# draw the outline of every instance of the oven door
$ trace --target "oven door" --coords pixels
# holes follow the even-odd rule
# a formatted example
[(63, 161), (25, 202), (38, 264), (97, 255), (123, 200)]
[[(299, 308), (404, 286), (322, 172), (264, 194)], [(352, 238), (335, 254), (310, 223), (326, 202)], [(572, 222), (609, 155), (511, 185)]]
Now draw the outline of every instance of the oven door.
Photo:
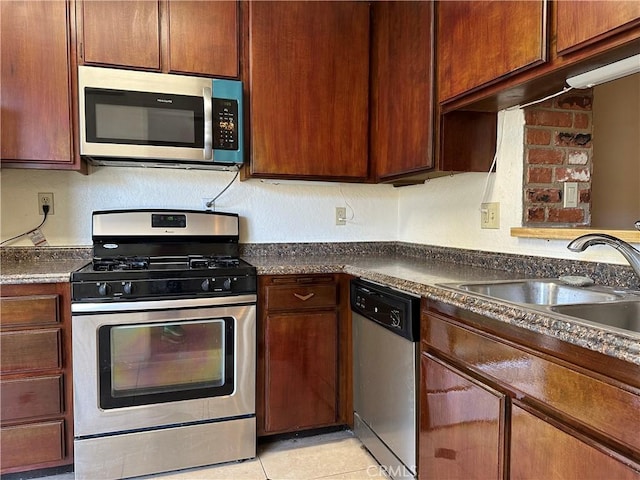
[[(237, 297), (84, 304), (72, 304), (72, 337), (74, 381), (74, 424), (76, 437), (180, 424), (253, 416), (255, 412), (255, 294)], [(230, 304), (230, 299), (240, 304)]]

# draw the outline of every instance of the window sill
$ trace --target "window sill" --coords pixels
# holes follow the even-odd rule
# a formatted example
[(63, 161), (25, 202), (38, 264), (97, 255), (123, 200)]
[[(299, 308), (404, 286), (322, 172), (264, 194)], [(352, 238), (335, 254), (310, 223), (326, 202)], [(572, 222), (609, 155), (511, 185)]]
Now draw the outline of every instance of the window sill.
[(585, 228), (539, 228), (517, 227), (511, 227), (511, 237), (545, 239), (572, 240), (579, 236), (590, 233), (602, 233), (611, 235), (630, 243), (640, 243), (640, 231), (630, 230), (613, 230)]

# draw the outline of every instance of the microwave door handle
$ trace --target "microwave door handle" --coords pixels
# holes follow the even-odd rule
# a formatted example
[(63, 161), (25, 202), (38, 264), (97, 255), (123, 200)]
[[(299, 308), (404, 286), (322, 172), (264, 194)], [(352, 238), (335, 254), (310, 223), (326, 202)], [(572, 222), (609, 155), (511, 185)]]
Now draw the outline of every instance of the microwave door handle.
[(204, 160), (213, 160), (213, 131), (212, 96), (212, 89), (208, 87), (203, 87), (204, 111)]

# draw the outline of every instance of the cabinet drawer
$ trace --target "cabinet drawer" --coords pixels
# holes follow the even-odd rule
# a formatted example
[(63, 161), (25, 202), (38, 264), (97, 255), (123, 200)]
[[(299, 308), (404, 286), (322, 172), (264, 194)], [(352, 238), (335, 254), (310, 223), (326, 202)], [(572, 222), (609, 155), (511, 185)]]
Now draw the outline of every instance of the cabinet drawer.
[(49, 415), (58, 415), (63, 412), (62, 379), (61, 375), (55, 376), (30, 378), (0, 382), (0, 420), (3, 422)]
[(450, 357), (457, 359), (470, 369), (516, 393), (518, 397), (533, 399), (544, 404), (551, 409), (634, 449), (640, 452), (640, 438), (637, 431), (637, 423), (629, 420), (637, 417), (640, 406), (640, 394), (631, 387), (624, 387), (593, 377), (554, 361), (549, 357), (535, 355), (527, 351), (455, 325), (430, 313), (426, 315), (423, 341)]
[(325, 284), (289, 285), (270, 286), (266, 287), (266, 294), (265, 305), (268, 310), (278, 310), (293, 309), (298, 310), (308, 308), (332, 308), (337, 305), (338, 297), (338, 291), (336, 283), (329, 283)]
[(31, 330), (0, 333), (0, 349), (1, 371), (4, 373), (33, 370), (61, 368), (60, 328), (53, 329)]
[(12, 427), (1, 428), (0, 442), (2, 454), (0, 463), (2, 469), (26, 465), (62, 460), (64, 456), (64, 421), (59, 421)]
[(59, 323), (58, 308), (58, 295), (32, 295), (34, 296), (6, 297), (0, 299), (0, 310), (2, 313), (2, 327), (23, 326)]

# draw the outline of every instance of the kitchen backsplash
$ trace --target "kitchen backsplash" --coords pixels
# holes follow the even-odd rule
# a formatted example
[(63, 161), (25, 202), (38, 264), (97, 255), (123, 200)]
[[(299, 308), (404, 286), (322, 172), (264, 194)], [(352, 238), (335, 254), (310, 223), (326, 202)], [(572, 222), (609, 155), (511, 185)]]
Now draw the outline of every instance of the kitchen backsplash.
[[(259, 244), (245, 243), (240, 245), (240, 254), (245, 257), (271, 256), (300, 259), (307, 257), (321, 257), (329, 262), (345, 263), (352, 256), (406, 256), (415, 258), (418, 263), (444, 262), (496, 270), (506, 270), (527, 277), (551, 278), (566, 275), (586, 276), (592, 278), (597, 284), (623, 288), (640, 289), (640, 281), (629, 266), (597, 262), (589, 262), (552, 258), (490, 252), (415, 244), (403, 242), (330, 242), (326, 243), (271, 243)], [(9, 263), (85, 259), (90, 262), (92, 255), (92, 248), (82, 247), (78, 248), (66, 247), (51, 248), (33, 247), (2, 247), (0, 251), (1, 264)]]

